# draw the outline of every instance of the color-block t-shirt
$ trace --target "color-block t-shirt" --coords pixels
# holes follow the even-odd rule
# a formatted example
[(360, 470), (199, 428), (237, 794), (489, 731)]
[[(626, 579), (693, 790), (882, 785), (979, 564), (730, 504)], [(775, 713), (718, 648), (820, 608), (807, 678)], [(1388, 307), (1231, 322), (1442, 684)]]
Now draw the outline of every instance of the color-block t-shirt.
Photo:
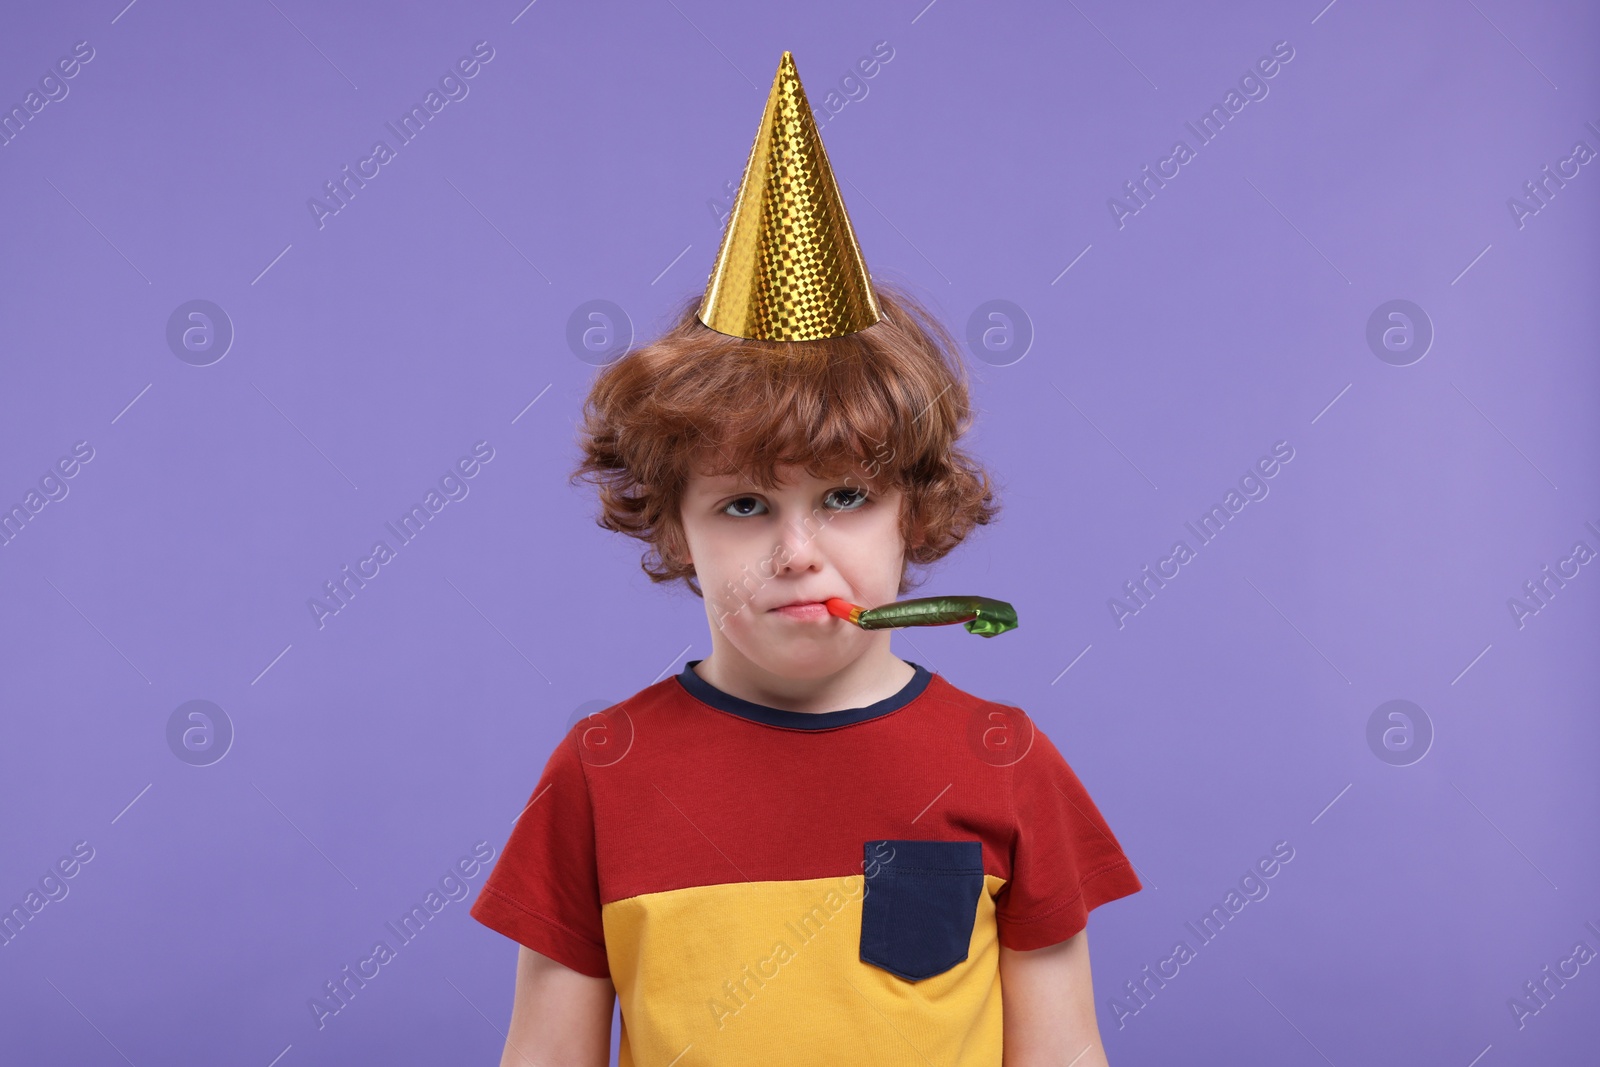
[(978, 699), (914, 662), (915, 677), (895, 695), (863, 708), (811, 714), (771, 708), (723, 693), (694, 673), (695, 659), (684, 670), (575, 725), (558, 744), (470, 912), (479, 922), (583, 974), (612, 979), (622, 1011), (621, 1067), (745, 1064), (1001, 1065), (1002, 1025), (999, 947), (1034, 949), (1064, 941), (1085, 927), (1089, 910), (1142, 888), (1127, 858), (1071, 767), (1021, 709)]

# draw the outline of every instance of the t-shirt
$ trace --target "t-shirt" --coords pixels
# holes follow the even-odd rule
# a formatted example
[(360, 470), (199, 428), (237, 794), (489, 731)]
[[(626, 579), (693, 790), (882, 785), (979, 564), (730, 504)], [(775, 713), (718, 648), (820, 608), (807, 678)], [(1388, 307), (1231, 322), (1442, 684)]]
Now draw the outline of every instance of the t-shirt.
[(557, 745), (470, 913), (483, 924), (585, 975), (611, 978), (622, 1008), (621, 1067), (766, 1064), (1001, 1065), (1002, 1031), (999, 947), (1035, 949), (1063, 941), (1084, 929), (1090, 909), (1140, 890), (1141, 882), (1073, 770), (1022, 709), (976, 698), (921, 666), (898, 694), (864, 707), (816, 714), (777, 709), (726, 694), (697, 675), (693, 659), (681, 671), (576, 724)]

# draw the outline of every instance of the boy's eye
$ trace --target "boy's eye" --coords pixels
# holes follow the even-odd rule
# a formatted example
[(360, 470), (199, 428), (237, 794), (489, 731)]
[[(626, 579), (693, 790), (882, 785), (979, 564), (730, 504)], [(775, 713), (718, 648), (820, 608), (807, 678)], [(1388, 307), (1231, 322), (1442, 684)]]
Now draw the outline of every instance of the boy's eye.
[(834, 490), (831, 492), (844, 494), (848, 502), (846, 506), (841, 507), (840, 510), (854, 510), (864, 505), (868, 499), (868, 495), (864, 490), (851, 488), (847, 489)]
[[(857, 510), (867, 502), (868, 494), (863, 490), (854, 488), (832, 489), (825, 499), (835, 499), (836, 494), (843, 497), (844, 502), (834, 509), (840, 511)], [(731, 501), (721, 509), (722, 513), (735, 517), (747, 517), (759, 513), (747, 507), (766, 508), (758, 498), (747, 496)]]

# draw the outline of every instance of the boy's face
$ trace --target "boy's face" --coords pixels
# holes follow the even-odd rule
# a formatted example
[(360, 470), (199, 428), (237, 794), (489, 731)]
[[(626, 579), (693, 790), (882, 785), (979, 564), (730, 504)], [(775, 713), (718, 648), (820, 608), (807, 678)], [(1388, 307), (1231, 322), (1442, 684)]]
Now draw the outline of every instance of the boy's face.
[(834, 674), (878, 644), (886, 647), (890, 631), (865, 631), (816, 607), (789, 612), (774, 610), (797, 600), (819, 602), (835, 596), (868, 608), (892, 602), (898, 594), (906, 550), (899, 526), (904, 495), (896, 487), (872, 494), (859, 474), (816, 478), (799, 465), (779, 469), (780, 486), (767, 492), (735, 475), (709, 476), (697, 471), (691, 475), (682, 500), (681, 519), (690, 555), (712, 625), (713, 652), (785, 678), (817, 678)]

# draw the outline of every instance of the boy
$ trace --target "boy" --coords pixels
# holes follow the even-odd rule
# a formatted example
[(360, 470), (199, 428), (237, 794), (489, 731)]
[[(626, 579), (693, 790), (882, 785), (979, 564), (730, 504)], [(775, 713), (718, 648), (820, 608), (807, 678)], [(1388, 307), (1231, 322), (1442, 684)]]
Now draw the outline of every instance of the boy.
[(558, 743), (471, 915), (522, 945), (505, 1065), (607, 1064), (613, 996), (622, 998), (622, 1067), (714, 1064), (1101, 1065), (1085, 929), (1089, 910), (1142, 888), (1106, 823), (1054, 745), (1020, 709), (981, 700), (890, 650), (890, 631), (865, 631), (830, 615), (821, 603), (834, 596), (872, 608), (907, 591), (907, 567), (934, 563), (997, 513), (987, 474), (955, 445), (971, 421), (965, 370), (947, 332), (907, 294), (869, 279), (791, 59), (785, 51), (707, 292), (664, 335), (600, 372), (585, 408), (581, 475), (600, 486), (601, 525), (649, 543), (644, 570), (657, 582), (684, 581), (707, 605), (712, 653), (577, 725)]

